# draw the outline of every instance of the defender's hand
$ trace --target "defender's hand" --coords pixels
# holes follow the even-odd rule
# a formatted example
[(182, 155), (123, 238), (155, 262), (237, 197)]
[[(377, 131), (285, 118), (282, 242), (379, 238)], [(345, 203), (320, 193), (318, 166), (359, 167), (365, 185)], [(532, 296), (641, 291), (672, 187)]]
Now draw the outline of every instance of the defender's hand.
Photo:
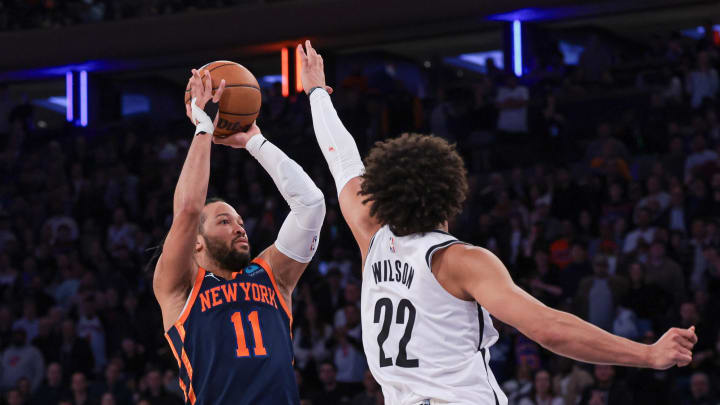
[(650, 353), (649, 364), (651, 368), (664, 370), (676, 365), (682, 367), (688, 365), (692, 360), (692, 350), (697, 341), (697, 337), (695, 333), (695, 326), (688, 329), (671, 328), (654, 344), (650, 346), (649, 355)]
[[(196, 97), (196, 105), (202, 110), (210, 99), (213, 103), (218, 103), (225, 88), (225, 79), (221, 80), (217, 90), (213, 94), (212, 87), (212, 81), (210, 72), (206, 69), (203, 77), (197, 69), (192, 69), (192, 75), (189, 80), (188, 84), (190, 88), (191, 96), (191, 100)], [(192, 113), (190, 103), (186, 103), (186, 113), (192, 123)], [(217, 116), (213, 118), (217, 121)], [(197, 125), (194, 121), (192, 125)]]
[(332, 94), (333, 89), (325, 84), (325, 78), (323, 61), (322, 56), (319, 55), (311, 45), (310, 41), (308, 39), (305, 43), (306, 50), (303, 49), (302, 44), (298, 44), (297, 48), (301, 63), (301, 79), (303, 87), (306, 93), (315, 87), (320, 87), (325, 89), (330, 94)]
[(212, 140), (214, 143), (232, 147), (233, 148), (244, 148), (249, 140), (254, 136), (261, 133), (261, 132), (255, 121), (247, 132), (239, 132), (224, 138), (219, 138), (214, 136)]

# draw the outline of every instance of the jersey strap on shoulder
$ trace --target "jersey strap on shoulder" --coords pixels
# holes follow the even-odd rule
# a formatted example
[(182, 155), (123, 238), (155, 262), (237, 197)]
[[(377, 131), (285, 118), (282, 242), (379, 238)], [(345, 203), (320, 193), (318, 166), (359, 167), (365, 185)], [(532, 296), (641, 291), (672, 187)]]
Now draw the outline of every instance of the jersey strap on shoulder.
[[(431, 261), (433, 254), (439, 250), (449, 247), (454, 244), (468, 244), (464, 242), (457, 239), (452, 239), (439, 243), (430, 247), (426, 253), (425, 258), (426, 264), (427, 262), (428, 267), (431, 267)], [(438, 232), (445, 233), (445, 232), (438, 231)]]
[(270, 265), (263, 259), (259, 257), (257, 257), (250, 263), (254, 263), (260, 266), (265, 270), (268, 275), (271, 282), (276, 293), (281, 306), (288, 317), (290, 322), (290, 326), (292, 329), (292, 322), (293, 320), (291, 310), (290, 312), (289, 307), (285, 301), (279, 288)]

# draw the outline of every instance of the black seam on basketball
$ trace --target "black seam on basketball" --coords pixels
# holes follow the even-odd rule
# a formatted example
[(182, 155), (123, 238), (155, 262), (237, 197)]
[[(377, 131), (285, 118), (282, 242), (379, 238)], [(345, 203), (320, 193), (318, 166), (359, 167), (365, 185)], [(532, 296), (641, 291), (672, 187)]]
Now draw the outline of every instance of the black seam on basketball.
[(238, 65), (235, 63), (226, 63), (212, 68), (207, 71), (211, 72), (219, 68), (226, 66), (233, 65)]
[(219, 113), (222, 114), (234, 115), (241, 116), (247, 116), (254, 115), (259, 113), (259, 110), (255, 112), (251, 113), (235, 113), (227, 112), (220, 110)]
[[(234, 84), (232, 85), (228, 85), (224, 86), (227, 88), (230, 87), (242, 87), (251, 88), (255, 89), (259, 91), (261, 90), (259, 87), (251, 85), (241, 84)], [(186, 89), (185, 91), (186, 93), (191, 91), (190, 89)], [(217, 90), (218, 88), (219, 87), (215, 87), (211, 89), (213, 90)]]
[[(260, 91), (260, 88), (256, 86), (245, 84), (230, 84), (232, 85), (227, 85), (225, 86), (226, 88), (231, 87), (243, 87), (252, 88), (257, 90)], [(217, 90), (217, 87), (215, 87), (211, 90)]]

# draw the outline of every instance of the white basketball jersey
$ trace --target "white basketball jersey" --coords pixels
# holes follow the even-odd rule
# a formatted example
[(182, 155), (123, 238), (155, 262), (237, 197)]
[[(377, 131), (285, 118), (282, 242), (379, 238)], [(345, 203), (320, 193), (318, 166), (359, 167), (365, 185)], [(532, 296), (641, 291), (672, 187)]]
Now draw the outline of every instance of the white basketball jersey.
[(430, 265), (433, 253), (461, 241), (444, 232), (439, 231), (400, 237), (394, 235), (387, 226), (383, 226), (372, 239), (363, 271), (361, 311), (363, 344), (370, 370), (382, 388), (386, 405), (442, 404), (475, 405), (506, 405), (507, 400), (489, 367), (489, 347), (499, 338), (487, 311), (474, 302), (460, 300), (446, 291), (432, 274)]

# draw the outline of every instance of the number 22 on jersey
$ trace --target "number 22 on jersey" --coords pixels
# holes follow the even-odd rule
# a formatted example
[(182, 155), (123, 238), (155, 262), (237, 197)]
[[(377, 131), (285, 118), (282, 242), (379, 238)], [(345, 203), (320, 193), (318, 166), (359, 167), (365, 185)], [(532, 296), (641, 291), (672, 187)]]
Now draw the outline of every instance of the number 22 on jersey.
[[(395, 363), (397, 367), (412, 368), (419, 367), (419, 359), (407, 359), (407, 346), (411, 338), (416, 316), (416, 310), (412, 303), (407, 299), (403, 299), (398, 303), (396, 323), (401, 324), (406, 324), (405, 331), (399, 342), (399, 348), (397, 357)], [(392, 358), (386, 357), (383, 346), (388, 337), (390, 332), (390, 328), (393, 318), (393, 302), (388, 298), (384, 297), (379, 299), (376, 303), (374, 313), (374, 323), (379, 323), (381, 312), (384, 308), (384, 315), (382, 327), (378, 335), (377, 340), (379, 347), (379, 357), (380, 367), (393, 366)], [(408, 312), (408, 318), (406, 323), (405, 318), (405, 312)]]
[[(249, 349), (246, 342), (245, 331), (243, 325), (242, 312), (235, 312), (231, 317), (231, 321), (234, 326), (237, 342), (237, 348), (236, 353), (237, 357), (249, 357), (250, 355)], [(254, 356), (267, 356), (267, 351), (263, 344), (263, 340), (260, 325), (258, 312), (257, 310), (250, 313), (247, 318), (252, 328), (255, 345), (254, 350)]]

